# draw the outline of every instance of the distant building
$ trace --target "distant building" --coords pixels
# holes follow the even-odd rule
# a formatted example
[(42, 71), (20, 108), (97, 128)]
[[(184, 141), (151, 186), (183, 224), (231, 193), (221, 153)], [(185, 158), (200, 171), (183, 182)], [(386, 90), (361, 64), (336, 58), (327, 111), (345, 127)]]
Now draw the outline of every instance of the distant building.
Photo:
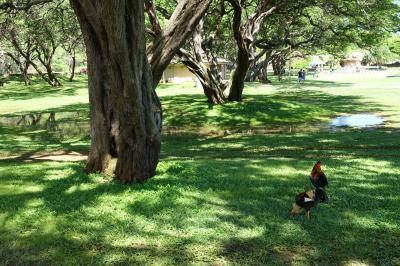
[[(178, 83), (188, 81), (194, 81), (196, 80), (196, 76), (191, 72), (188, 69), (183, 63), (173, 60), (175, 61), (171, 62), (165, 70), (162, 77), (161, 82), (174, 83)], [(218, 64), (217, 65), (218, 69), (221, 74), (222, 79), (227, 79), (227, 68), (228, 64), (232, 64), (227, 60), (222, 58), (218, 58), (217, 60)], [(202, 62), (208, 67), (210, 67), (210, 63), (208, 62)]]
[(365, 53), (361, 52), (352, 52), (344, 59), (340, 60), (340, 63), (341, 67), (346, 68), (360, 68), (362, 65), (362, 61), (365, 55)]

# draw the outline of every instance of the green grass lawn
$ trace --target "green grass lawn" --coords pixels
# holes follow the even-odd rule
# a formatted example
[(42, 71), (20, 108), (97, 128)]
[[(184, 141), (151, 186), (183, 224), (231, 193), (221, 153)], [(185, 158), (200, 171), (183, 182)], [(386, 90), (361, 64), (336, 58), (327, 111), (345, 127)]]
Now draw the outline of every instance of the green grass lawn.
[[(201, 91), (188, 84), (177, 86), (166, 84), (158, 88), (165, 114), (163, 144), (157, 175), (143, 185), (124, 185), (112, 180), (111, 176), (83, 174), (84, 162), (65, 162), (40, 156), (60, 151), (86, 153), (89, 145), (86, 81), (82, 78), (61, 88), (48, 88), (39, 82), (30, 90), (14, 80), (0, 90), (0, 172), (0, 261), (6, 265), (50, 264), (73, 265), (81, 264), (198, 265), (400, 265), (400, 185), (400, 135), (399, 78), (394, 75), (365, 78), (349, 77), (333, 80), (329, 77), (308, 81), (303, 85), (293, 83), (276, 83), (272, 85), (246, 84), (244, 102), (213, 106), (206, 103)], [(302, 217), (290, 218), (289, 213), (296, 194), (310, 187), (307, 177), (315, 160), (322, 160), (330, 183), (328, 190), (332, 202), (313, 209), (309, 221)], [(326, 121), (337, 115), (362, 112), (382, 114), (388, 122), (378, 129), (347, 129), (331, 131), (325, 126)], [(29, 124), (29, 113), (37, 118), (42, 114), (37, 125), (11, 126), (17, 122)], [(49, 120), (51, 111), (55, 113), (55, 121)]]

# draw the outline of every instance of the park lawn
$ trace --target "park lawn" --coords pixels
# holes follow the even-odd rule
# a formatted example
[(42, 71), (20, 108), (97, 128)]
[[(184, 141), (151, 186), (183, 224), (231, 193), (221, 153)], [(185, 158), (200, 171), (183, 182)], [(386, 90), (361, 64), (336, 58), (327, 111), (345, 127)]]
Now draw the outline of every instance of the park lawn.
[[(181, 88), (165, 85), (158, 89), (164, 105), (167, 134), (163, 136), (161, 159), (156, 176), (144, 184), (123, 185), (108, 176), (83, 174), (84, 162), (64, 162), (48, 159), (33, 158), (31, 154), (58, 151), (56, 150), (87, 152), (89, 140), (86, 131), (72, 130), (67, 125), (81, 124), (87, 121), (87, 107), (83, 102), (65, 106), (62, 99), (79, 95), (79, 88), (71, 95), (60, 94), (51, 104), (45, 103), (41, 106), (44, 112), (57, 111), (58, 130), (50, 130), (46, 124), (34, 127), (0, 126), (0, 178), (0, 258), (3, 264), (50, 264), (73, 265), (77, 264), (202, 265), (362, 265), (400, 265), (400, 188), (397, 184), (400, 177), (400, 129), (389, 124), (384, 128), (364, 130), (353, 129), (333, 131), (325, 130), (317, 131), (316, 127), (336, 114), (366, 112), (379, 112), (395, 118), (397, 108), (381, 94), (375, 99), (370, 90), (360, 91), (360, 82), (349, 85), (350, 81), (339, 83), (316, 80), (301, 87), (296, 84), (265, 86), (247, 84), (245, 102), (223, 106), (211, 106), (205, 103), (200, 91), (193, 92), (190, 84)], [(328, 190), (332, 202), (312, 210), (312, 218), (309, 222), (301, 216), (291, 220), (289, 214), (295, 194), (310, 187), (307, 176), (313, 163), (319, 159), (323, 160), (330, 183)], [(393, 90), (392, 84), (384, 79), (381, 84), (388, 85), (380, 93)], [(12, 94), (6, 99), (0, 100), (1, 106), (11, 100)], [(256, 133), (261, 126), (267, 130), (265, 134)], [(32, 104), (33, 97), (26, 97), (27, 105)], [(321, 107), (311, 108), (315, 102), (321, 103)], [(41, 110), (36, 106), (32, 106), (32, 111)], [(20, 114), (30, 111), (27, 106)]]
[[(306, 84), (298, 84), (294, 78), (290, 81), (274, 82), (273, 86), (256, 83), (248, 83), (245, 89), (243, 102), (214, 106), (205, 102), (205, 98), (201, 89), (195, 88), (192, 82), (181, 84), (162, 84), (156, 89), (163, 105), (164, 120), (163, 125), (166, 132), (175, 130), (207, 133), (224, 130), (239, 130), (263, 128), (270, 130), (286, 126), (302, 128), (313, 127), (321, 122), (325, 122), (339, 114), (351, 114), (359, 112), (378, 113), (385, 117), (386, 124), (392, 126), (400, 126), (400, 97), (398, 85), (400, 81), (400, 70), (363, 76), (355, 75), (348, 75), (340, 76), (338, 80), (332, 80), (335, 76), (307, 80)], [(36, 81), (33, 88), (26, 88), (19, 82), (13, 80), (0, 90), (0, 115), (28, 114), (53, 111), (57, 113), (81, 111), (80, 119), (88, 119), (88, 98), (85, 77), (78, 76), (77, 80), (72, 83), (62, 80), (64, 86), (59, 88), (52, 88), (42, 82)]]
[(81, 103), (86, 105), (88, 101), (87, 80), (86, 76), (77, 75), (74, 82), (69, 82), (64, 78), (60, 77), (60, 82), (64, 85), (61, 87), (52, 87), (33, 75), (32, 86), (23, 86), (23, 84), (17, 77), (9, 78), (4, 87), (0, 87), (0, 115), (3, 115), (19, 113), (26, 113), (39, 112), (54, 108), (58, 108)]

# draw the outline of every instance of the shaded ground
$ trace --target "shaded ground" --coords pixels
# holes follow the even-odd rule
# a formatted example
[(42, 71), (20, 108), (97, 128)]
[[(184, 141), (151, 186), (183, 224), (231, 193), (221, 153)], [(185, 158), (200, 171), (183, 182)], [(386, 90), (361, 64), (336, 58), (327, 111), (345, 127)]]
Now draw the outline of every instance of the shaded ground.
[[(394, 264), (400, 255), (396, 246), (400, 239), (399, 216), (399, 172), (398, 141), (393, 145), (383, 132), (375, 132), (375, 139), (354, 133), (346, 135), (349, 141), (341, 146), (334, 143), (342, 142), (342, 136), (329, 135), (323, 136), (294, 134), (287, 136), (264, 136), (219, 138), (215, 140), (186, 138), (181, 141), (167, 138), (157, 176), (144, 185), (125, 186), (98, 175), (85, 176), (82, 172), (83, 163), (37, 162), (28, 163), (8, 162), (0, 163), (2, 180), (0, 193), (2, 234), (0, 256), (11, 264), (60, 262), (64, 264), (111, 263), (129, 264), (134, 263), (188, 264), (193, 262), (211, 264), (308, 264), (312, 262), (322, 264), (343, 264), (354, 260), (372, 264)], [(295, 194), (309, 187), (307, 175), (316, 158), (323, 158), (330, 181), (329, 193), (332, 203), (313, 209), (311, 222), (303, 218), (289, 219), (289, 212)], [(351, 148), (353, 144), (365, 145), (372, 140), (376, 141), (365, 149)], [(399, 139), (400, 132), (389, 133)], [(278, 145), (287, 149), (275, 149)]]
[(7, 161), (14, 162), (37, 162), (44, 161), (67, 162), (71, 162), (84, 161), (87, 159), (88, 151), (86, 150), (81, 152), (71, 151), (68, 152), (64, 151), (42, 152), (31, 152), (25, 153), (20, 156), (13, 157), (13, 156), (8, 157), (4, 157), (2, 160), (3, 162)]

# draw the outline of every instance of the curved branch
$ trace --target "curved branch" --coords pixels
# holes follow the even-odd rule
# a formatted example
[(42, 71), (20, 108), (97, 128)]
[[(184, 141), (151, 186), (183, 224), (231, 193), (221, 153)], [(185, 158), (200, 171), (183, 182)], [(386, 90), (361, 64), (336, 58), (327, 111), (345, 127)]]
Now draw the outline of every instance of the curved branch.
[(153, 45), (148, 48), (148, 57), (152, 68), (154, 89), (160, 81), (163, 72), (179, 49), (190, 35), (205, 13), (212, 0), (180, 0), (174, 12), (168, 22), (166, 27), (160, 35), (154, 41)]

